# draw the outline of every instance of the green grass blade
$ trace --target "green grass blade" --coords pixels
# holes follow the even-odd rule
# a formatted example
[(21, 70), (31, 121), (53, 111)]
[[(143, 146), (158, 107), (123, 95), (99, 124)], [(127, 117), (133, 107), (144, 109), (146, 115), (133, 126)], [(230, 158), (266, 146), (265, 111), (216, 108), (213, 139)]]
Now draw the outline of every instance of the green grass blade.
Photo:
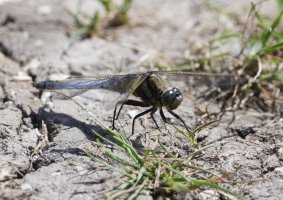
[(127, 14), (132, 4), (132, 1), (134, 0), (124, 0), (120, 8), (120, 14), (124, 15), (128, 15)]
[(128, 173), (120, 168), (116, 167), (118, 168), (114, 167), (105, 161), (101, 158), (98, 158), (100, 157), (94, 155), (88, 151), (86, 150), (83, 151), (88, 155), (88, 157), (95, 161), (96, 161), (104, 165), (109, 169), (112, 171), (115, 171), (119, 173), (124, 175), (124, 176), (132, 178), (132, 176)]
[(96, 12), (95, 13), (91, 19), (91, 26), (90, 24), (89, 28), (92, 33), (96, 31), (97, 31), (97, 29), (99, 21), (99, 12), (98, 11)]
[(137, 186), (141, 181), (144, 177), (144, 175), (146, 172), (147, 171), (145, 167), (144, 166), (140, 168), (138, 175), (136, 179), (136, 181), (133, 186)]
[(195, 145), (196, 144), (195, 137), (192, 133), (188, 134), (185, 133), (185, 132), (175, 125), (172, 125), (176, 130), (184, 136), (185, 136), (185, 138), (193, 144)]
[(276, 18), (275, 18), (270, 27), (267, 31), (266, 29), (265, 35), (264, 33), (262, 40), (263, 47), (265, 47), (266, 44), (271, 35), (279, 24), (281, 20), (281, 18), (283, 14), (283, 9)]
[(280, 10), (283, 10), (283, 0), (277, 0), (278, 6)]
[(139, 164), (138, 166), (134, 161), (134, 163), (129, 160), (126, 159), (126, 157), (122, 158), (121, 156), (116, 154), (116, 153), (111, 152), (109, 149), (105, 149), (104, 151), (105, 155), (117, 162), (118, 164), (123, 166), (128, 165), (134, 168), (139, 168)]
[(136, 198), (140, 193), (144, 187), (144, 184), (141, 184), (135, 191), (135, 192), (128, 197), (128, 200), (132, 200), (136, 199)]
[(281, 84), (283, 84), (283, 71), (281, 70), (274, 70), (270, 71), (262, 73), (261, 77), (260, 75), (260, 79), (261, 81), (265, 81), (272, 82), (277, 81)]
[(190, 179), (186, 177), (178, 171), (172, 168), (167, 168), (179, 176), (184, 180), (190, 185), (196, 186), (197, 187), (204, 186), (223, 192), (226, 196), (226, 193), (229, 197), (230, 198), (235, 199), (239, 199), (243, 200), (246, 198), (241, 197), (234, 193), (220, 186), (219, 186), (208, 180), (200, 180), (192, 178), (190, 178)]
[(218, 37), (214, 38), (208, 42), (211, 43), (222, 40), (227, 39), (234, 38), (238, 38), (242, 35), (238, 33), (222, 32), (224, 33), (221, 33)]
[(272, 35), (275, 31), (281, 20), (281, 18), (283, 14), (283, 9), (276, 18), (275, 18), (271, 24), (271, 26), (269, 27), (266, 26), (263, 21), (260, 17), (259, 14), (256, 15), (259, 23), (261, 26), (265, 28), (265, 30), (261, 37), (257, 40), (256, 41), (252, 46), (250, 52), (252, 56), (259, 55), (257, 54), (265, 53), (264, 50), (264, 49), (266, 46), (268, 41)]
[(221, 121), (219, 120), (214, 120), (212, 121), (207, 123), (199, 126), (200, 127), (195, 128), (192, 133), (195, 134), (208, 126), (215, 123)]
[(160, 137), (159, 134), (157, 140), (160, 146), (165, 152), (168, 156), (169, 154), (169, 158), (170, 157), (176, 158), (176, 156), (169, 151), (160, 141)]
[(260, 27), (264, 29), (267, 29), (267, 26), (262, 18), (259, 13), (260, 12), (255, 11), (255, 16)]
[(94, 131), (94, 134), (100, 138), (101, 139), (107, 142), (112, 145), (117, 147), (122, 150), (133, 158), (134, 161), (140, 165), (143, 165), (143, 162), (141, 158), (137, 152), (133, 147), (129, 141), (117, 132), (112, 130), (108, 130), (111, 135), (112, 135), (116, 142), (116, 143), (111, 141), (106, 138), (102, 136), (98, 133)]
[(112, 0), (98, 0), (103, 6), (106, 11), (109, 12), (111, 11), (112, 5)]
[(264, 47), (263, 52), (267, 53), (277, 50), (282, 50), (283, 48), (283, 41), (281, 42), (276, 44), (265, 48)]

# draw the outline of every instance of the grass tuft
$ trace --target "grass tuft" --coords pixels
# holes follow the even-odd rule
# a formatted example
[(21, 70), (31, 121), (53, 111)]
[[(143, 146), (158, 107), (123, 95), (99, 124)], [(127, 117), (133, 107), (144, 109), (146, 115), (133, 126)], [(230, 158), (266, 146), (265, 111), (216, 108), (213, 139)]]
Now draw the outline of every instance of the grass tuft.
[(68, 9), (65, 9), (67, 13), (68, 13), (73, 17), (75, 26), (76, 26), (76, 31), (75, 31), (70, 34), (72, 38), (79, 39), (79, 40), (89, 38), (99, 33), (99, 28), (102, 27), (115, 27), (124, 25), (128, 23), (129, 21), (129, 16), (128, 14), (130, 10), (133, 0), (125, 0), (120, 4), (122, 5), (114, 5), (113, 1), (111, 0), (98, 0), (101, 4), (103, 8), (106, 12), (106, 16), (100, 16), (99, 11), (95, 11), (91, 16), (85, 14), (80, 11), (79, 12), (75, 14), (71, 13)]
[(93, 16), (88, 16), (84, 14), (81, 14), (82, 17), (88, 21), (84, 23), (83, 20), (80, 20), (79, 14), (74, 16), (74, 18), (75, 24), (78, 29), (74, 32), (71, 34), (73, 34), (72, 36), (76, 38), (83, 39), (92, 37), (92, 35), (96, 34), (98, 30), (99, 17), (99, 13), (100, 12), (96, 11)]
[(108, 133), (113, 137), (113, 142), (94, 131), (94, 133), (98, 138), (111, 145), (115, 148), (114, 152), (108, 149), (105, 145), (100, 142), (97, 142), (100, 148), (101, 156), (95, 155), (88, 150), (85, 151), (88, 156), (93, 160), (102, 164), (110, 170), (114, 171), (123, 176), (120, 183), (109, 193), (109, 198), (112, 199), (119, 197), (124, 196), (128, 199), (134, 199), (141, 194), (146, 194), (156, 196), (172, 196), (172, 195), (182, 191), (186, 191), (209, 188), (219, 192), (232, 199), (244, 199), (232, 192), (216, 184), (222, 181), (220, 177), (216, 177), (207, 171), (197, 166), (191, 165), (189, 159), (182, 159), (178, 158), (163, 145), (161, 145), (159, 138), (157, 139), (166, 156), (162, 157), (157, 154), (154, 149), (146, 148), (143, 155), (137, 152), (128, 139), (116, 131), (108, 130)]

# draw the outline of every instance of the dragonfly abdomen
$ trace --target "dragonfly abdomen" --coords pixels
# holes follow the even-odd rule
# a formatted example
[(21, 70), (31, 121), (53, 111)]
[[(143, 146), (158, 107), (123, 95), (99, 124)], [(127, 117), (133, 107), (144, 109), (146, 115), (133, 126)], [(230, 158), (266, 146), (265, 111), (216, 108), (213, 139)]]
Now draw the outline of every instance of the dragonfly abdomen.
[(114, 77), (110, 80), (106, 79), (96, 80), (78, 80), (70, 79), (72, 80), (54, 81), (48, 80), (35, 83), (33, 83), (33, 86), (39, 89), (59, 90), (62, 89), (78, 89), (76, 90), (85, 89), (87, 90), (92, 89), (107, 89), (112, 90), (113, 85), (116, 85), (112, 83), (116, 81), (115, 80), (111, 80), (115, 78)]
[(48, 80), (47, 81), (43, 81), (31, 84), (34, 85), (32, 86), (37, 88), (40, 89), (54, 89), (56, 84), (56, 81), (52, 81)]

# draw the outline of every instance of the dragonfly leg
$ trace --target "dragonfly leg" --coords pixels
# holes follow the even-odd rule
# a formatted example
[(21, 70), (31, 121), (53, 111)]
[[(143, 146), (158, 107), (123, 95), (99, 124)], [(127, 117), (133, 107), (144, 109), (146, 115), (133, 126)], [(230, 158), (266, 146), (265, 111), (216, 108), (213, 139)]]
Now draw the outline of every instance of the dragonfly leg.
[(117, 120), (120, 113), (124, 105), (128, 105), (142, 107), (149, 107), (149, 105), (148, 105), (143, 102), (129, 99), (124, 102), (122, 104), (115, 119), (116, 120)]
[(122, 103), (120, 108), (119, 109), (119, 110), (115, 118), (115, 120), (117, 120), (119, 115), (120, 115), (120, 113), (122, 109), (125, 104), (123, 103)]
[[(118, 114), (119, 115), (122, 108), (124, 104), (124, 102), (122, 101), (120, 101), (116, 103), (113, 115), (112, 122), (112, 129), (115, 129), (115, 120), (119, 119), (118, 118)], [(120, 103), (121, 105), (121, 106), (116, 117), (116, 114), (117, 108)]]
[(156, 110), (156, 108), (154, 107), (151, 108), (143, 112), (136, 115), (133, 120), (132, 125), (132, 136), (134, 134), (134, 130), (135, 120), (140, 117), (150, 112), (155, 112)]
[[(128, 99), (129, 100), (117, 102), (115, 106), (112, 122), (112, 129), (115, 129), (115, 120), (117, 120), (124, 105), (138, 106), (141, 107), (148, 107), (150, 106), (144, 103), (144, 102)], [(121, 106), (118, 111), (117, 116), (116, 114), (117, 108), (120, 103), (121, 105)]]
[(168, 112), (178, 119), (179, 120), (180, 120), (187, 130), (188, 132), (192, 132), (190, 128), (189, 128), (181, 117), (171, 110), (168, 110)]
[(159, 129), (159, 127), (154, 117), (154, 113), (156, 112), (158, 108), (155, 108), (155, 109), (151, 111), (150, 115), (154, 122), (157, 128)]
[(167, 123), (171, 124), (170, 119), (166, 118), (166, 116), (164, 114), (162, 107), (161, 107), (159, 111), (160, 111), (160, 113), (162, 120), (166, 123)]

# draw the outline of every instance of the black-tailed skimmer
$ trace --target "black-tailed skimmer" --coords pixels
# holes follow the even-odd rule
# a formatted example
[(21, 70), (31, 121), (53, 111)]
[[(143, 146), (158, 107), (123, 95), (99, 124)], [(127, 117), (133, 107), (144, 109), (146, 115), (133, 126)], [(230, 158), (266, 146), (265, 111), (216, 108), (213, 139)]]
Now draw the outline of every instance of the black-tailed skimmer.
[[(54, 81), (48, 80), (40, 82), (34, 83), (33, 86), (39, 89), (57, 91), (63, 94), (62, 90), (72, 90), (71, 94), (64, 95), (69, 98), (79, 95), (92, 89), (104, 89), (123, 94), (123, 99), (118, 100), (114, 110), (112, 122), (112, 127), (115, 128), (115, 119), (116, 121), (124, 105), (129, 105), (143, 107), (150, 107), (150, 108), (138, 114), (133, 118), (132, 127), (132, 135), (134, 131), (135, 120), (140, 117), (148, 113), (149, 113), (155, 124), (159, 128), (157, 123), (154, 117), (154, 113), (159, 110), (160, 116), (165, 123), (170, 123), (169, 119), (164, 116), (163, 108), (164, 108), (182, 123), (189, 132), (191, 131), (182, 118), (173, 111), (183, 102), (183, 96), (179, 89), (175, 87), (168, 89), (164, 86), (161, 76), (164, 75), (173, 74), (178, 76), (178, 74), (185, 74), (194, 75), (195, 73), (185, 72), (170, 72), (150, 71), (152, 72), (141, 73), (137, 73), (122, 75), (114, 75), (101, 78), (83, 77), (85, 78), (71, 78), (61, 81)], [(141, 101), (134, 100), (128, 98), (130, 94), (140, 98)], [(196, 75), (206, 76), (206, 73), (196, 73)], [(117, 109), (120, 104), (118, 112)]]

